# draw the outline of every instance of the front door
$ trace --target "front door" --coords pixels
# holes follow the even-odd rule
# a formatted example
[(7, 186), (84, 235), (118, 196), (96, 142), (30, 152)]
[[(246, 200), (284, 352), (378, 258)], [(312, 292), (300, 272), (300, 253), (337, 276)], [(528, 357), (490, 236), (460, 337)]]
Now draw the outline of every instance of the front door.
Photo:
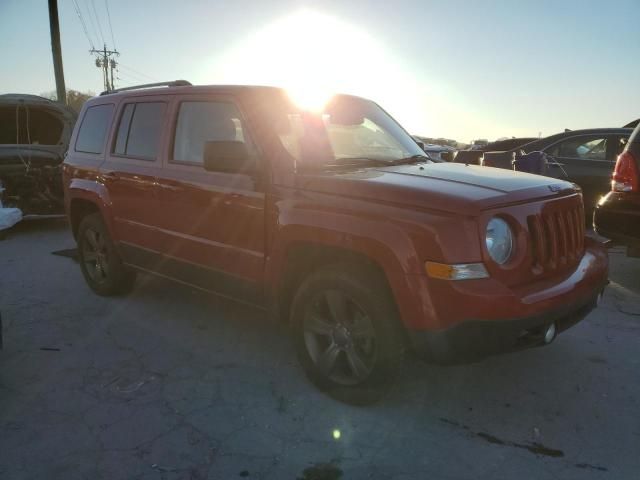
[(203, 165), (204, 144), (208, 141), (240, 141), (245, 143), (253, 156), (257, 157), (239, 109), (232, 99), (224, 97), (185, 96), (177, 99), (172, 111), (172, 139), (158, 184), (162, 201), (161, 226), (166, 245), (163, 273), (209, 290), (254, 302), (261, 294), (265, 255), (265, 194), (259, 173), (230, 173), (206, 171)]

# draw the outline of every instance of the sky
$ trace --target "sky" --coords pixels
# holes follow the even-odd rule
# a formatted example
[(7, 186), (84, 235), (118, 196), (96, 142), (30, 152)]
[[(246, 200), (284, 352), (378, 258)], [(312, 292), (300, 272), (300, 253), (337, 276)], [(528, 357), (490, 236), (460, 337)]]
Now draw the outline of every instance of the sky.
[[(355, 94), (375, 100), (413, 134), (454, 139), (465, 142), (480, 138), (550, 135), (568, 128), (619, 127), (640, 116), (640, 27), (640, 0), (579, 1), (559, 0), (512, 1), (350, 0), (239, 0), (227, 1), (193, 0), (58, 0), (66, 88), (96, 92), (102, 91), (102, 75), (88, 51), (92, 45), (114, 47), (121, 53), (116, 87), (182, 78), (197, 84), (235, 83), (283, 86), (308, 97), (312, 92), (339, 92)], [(0, 93), (40, 93), (55, 90), (46, 0), (0, 0)], [(88, 39), (75, 8), (76, 2), (87, 27)]]

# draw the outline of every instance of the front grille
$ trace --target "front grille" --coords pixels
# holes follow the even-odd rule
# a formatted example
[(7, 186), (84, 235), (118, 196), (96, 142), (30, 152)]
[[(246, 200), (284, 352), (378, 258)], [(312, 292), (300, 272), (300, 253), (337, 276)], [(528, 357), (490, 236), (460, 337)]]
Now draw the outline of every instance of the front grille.
[(580, 204), (564, 210), (544, 212), (526, 217), (531, 237), (531, 243), (532, 266), (534, 273), (539, 274), (554, 271), (575, 263), (581, 258), (584, 248), (584, 241), (585, 227), (583, 206)]

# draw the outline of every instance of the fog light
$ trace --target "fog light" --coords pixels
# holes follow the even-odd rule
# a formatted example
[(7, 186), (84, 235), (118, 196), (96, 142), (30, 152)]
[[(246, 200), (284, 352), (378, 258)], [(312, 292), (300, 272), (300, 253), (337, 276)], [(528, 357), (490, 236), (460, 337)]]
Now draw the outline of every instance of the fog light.
[(553, 324), (549, 325), (545, 331), (544, 336), (544, 343), (546, 344), (550, 344), (554, 339), (556, 335), (556, 326), (554, 322)]

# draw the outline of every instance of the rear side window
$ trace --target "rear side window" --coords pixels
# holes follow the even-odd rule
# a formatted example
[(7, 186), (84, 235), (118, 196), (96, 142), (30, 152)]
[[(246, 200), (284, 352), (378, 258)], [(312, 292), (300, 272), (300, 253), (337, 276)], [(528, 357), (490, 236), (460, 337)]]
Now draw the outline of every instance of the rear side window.
[(568, 139), (559, 143), (550, 150), (550, 154), (554, 156), (587, 160), (606, 160), (607, 146), (607, 138), (598, 136), (596, 137), (577, 137)]
[(104, 144), (114, 107), (111, 103), (106, 105), (99, 105), (88, 108), (82, 121), (76, 142), (75, 150), (79, 152), (98, 154), (103, 153)]
[(245, 134), (239, 110), (233, 103), (227, 102), (195, 101), (182, 102), (179, 111), (175, 135), (173, 154), (173, 161), (203, 164), (204, 143), (211, 141), (232, 141), (245, 142)]
[(166, 109), (166, 104), (161, 102), (147, 102), (126, 105), (119, 124), (114, 150), (115, 154), (154, 160), (157, 157)]

